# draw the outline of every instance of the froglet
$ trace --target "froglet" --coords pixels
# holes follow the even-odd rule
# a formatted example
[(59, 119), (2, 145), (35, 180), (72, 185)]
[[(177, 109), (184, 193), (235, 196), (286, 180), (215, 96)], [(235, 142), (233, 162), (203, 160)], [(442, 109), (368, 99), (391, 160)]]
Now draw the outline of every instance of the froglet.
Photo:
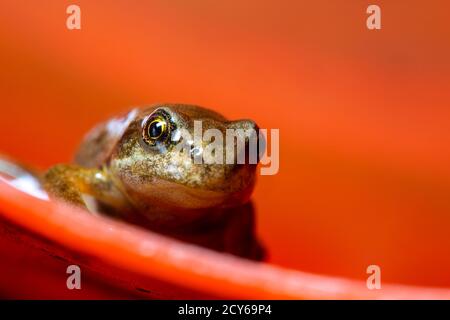
[[(94, 127), (85, 137), (76, 153), (74, 164), (59, 164), (36, 176), (49, 196), (83, 208), (93, 213), (101, 213), (187, 241), (222, 251), (254, 259), (261, 259), (264, 251), (256, 238), (254, 228), (254, 211), (250, 199), (255, 183), (257, 163), (222, 163), (196, 164), (193, 157), (202, 153), (209, 142), (202, 141), (200, 147), (179, 133), (184, 130), (194, 136), (194, 121), (201, 121), (203, 130), (212, 129), (219, 130), (224, 136), (227, 129), (259, 129), (252, 120), (229, 121), (216, 112), (199, 106), (176, 104), (158, 104), (147, 107), (135, 108), (123, 115), (111, 119)], [(247, 139), (244, 147), (248, 148)], [(242, 150), (235, 150), (237, 155)], [(238, 148), (237, 144), (231, 147)]]

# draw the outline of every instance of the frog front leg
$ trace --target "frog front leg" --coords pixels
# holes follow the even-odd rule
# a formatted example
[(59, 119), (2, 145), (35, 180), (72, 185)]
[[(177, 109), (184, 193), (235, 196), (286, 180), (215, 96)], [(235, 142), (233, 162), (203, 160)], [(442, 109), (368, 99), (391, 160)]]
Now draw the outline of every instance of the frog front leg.
[(123, 212), (129, 205), (128, 201), (114, 184), (106, 171), (101, 169), (87, 168), (75, 165), (60, 164), (53, 167), (48, 170), (43, 177), (43, 186), (50, 196), (80, 207), (87, 209), (92, 212), (98, 212), (98, 205), (110, 207), (109, 213)]

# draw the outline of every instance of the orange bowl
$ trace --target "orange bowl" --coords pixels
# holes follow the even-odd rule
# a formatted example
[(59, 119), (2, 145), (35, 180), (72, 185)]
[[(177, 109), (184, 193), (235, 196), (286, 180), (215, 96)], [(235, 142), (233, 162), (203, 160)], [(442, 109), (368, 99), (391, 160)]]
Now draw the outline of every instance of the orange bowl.
[[(72, 207), (39, 199), (17, 190), (4, 182), (0, 182), (1, 235), (0, 250), (4, 259), (0, 269), (2, 276), (0, 283), (1, 292), (9, 297), (22, 298), (51, 298), (55, 299), (70, 298), (136, 298), (143, 297), (172, 299), (215, 298), (252, 299), (400, 299), (450, 299), (450, 290), (394, 285), (383, 285), (383, 290), (368, 291), (365, 283), (341, 278), (316, 275), (274, 266), (266, 263), (253, 262), (179, 242), (108, 218), (94, 216)], [(66, 286), (66, 270), (69, 265), (80, 266), (82, 277), (82, 290), (69, 290)]]

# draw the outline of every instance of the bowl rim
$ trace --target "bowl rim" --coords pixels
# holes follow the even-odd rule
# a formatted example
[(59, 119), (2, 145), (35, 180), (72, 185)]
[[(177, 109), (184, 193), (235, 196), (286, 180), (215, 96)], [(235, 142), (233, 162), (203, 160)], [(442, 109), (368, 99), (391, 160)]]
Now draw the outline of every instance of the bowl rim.
[(110, 264), (138, 274), (143, 277), (156, 279), (215, 296), (237, 299), (423, 299), (450, 299), (450, 288), (441, 288), (396, 284), (383, 284), (381, 290), (369, 290), (364, 281), (356, 280), (333, 276), (315, 274), (287, 268), (264, 262), (257, 262), (214, 251), (183, 242), (106, 217), (89, 214), (80, 209), (61, 202), (40, 199), (15, 188), (4, 180), (0, 180), (0, 214), (12, 222), (45, 238), (78, 252), (97, 257)]

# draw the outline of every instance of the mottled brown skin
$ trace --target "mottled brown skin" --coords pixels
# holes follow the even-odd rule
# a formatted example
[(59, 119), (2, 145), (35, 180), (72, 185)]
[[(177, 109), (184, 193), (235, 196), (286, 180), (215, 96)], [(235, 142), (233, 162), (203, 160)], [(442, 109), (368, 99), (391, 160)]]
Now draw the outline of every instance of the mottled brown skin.
[[(94, 212), (102, 212), (159, 232), (190, 242), (254, 259), (261, 259), (264, 253), (254, 235), (254, 211), (249, 199), (255, 183), (256, 164), (195, 164), (192, 160), (192, 153), (175, 152), (175, 147), (180, 143), (189, 143), (177, 137), (176, 131), (183, 129), (193, 134), (194, 120), (202, 120), (203, 130), (214, 128), (220, 130), (224, 136), (227, 128), (257, 129), (255, 123), (249, 120), (229, 121), (216, 112), (198, 106), (174, 104), (163, 104), (140, 109), (134, 109), (122, 117), (112, 119), (94, 128), (86, 137), (76, 155), (75, 164), (54, 166), (43, 176), (43, 185), (50, 195)], [(157, 115), (162, 115), (169, 120), (170, 130), (170, 137), (156, 146), (149, 145), (143, 137), (144, 126), (149, 116), (152, 120)], [(203, 148), (208, 144), (204, 141)]]

